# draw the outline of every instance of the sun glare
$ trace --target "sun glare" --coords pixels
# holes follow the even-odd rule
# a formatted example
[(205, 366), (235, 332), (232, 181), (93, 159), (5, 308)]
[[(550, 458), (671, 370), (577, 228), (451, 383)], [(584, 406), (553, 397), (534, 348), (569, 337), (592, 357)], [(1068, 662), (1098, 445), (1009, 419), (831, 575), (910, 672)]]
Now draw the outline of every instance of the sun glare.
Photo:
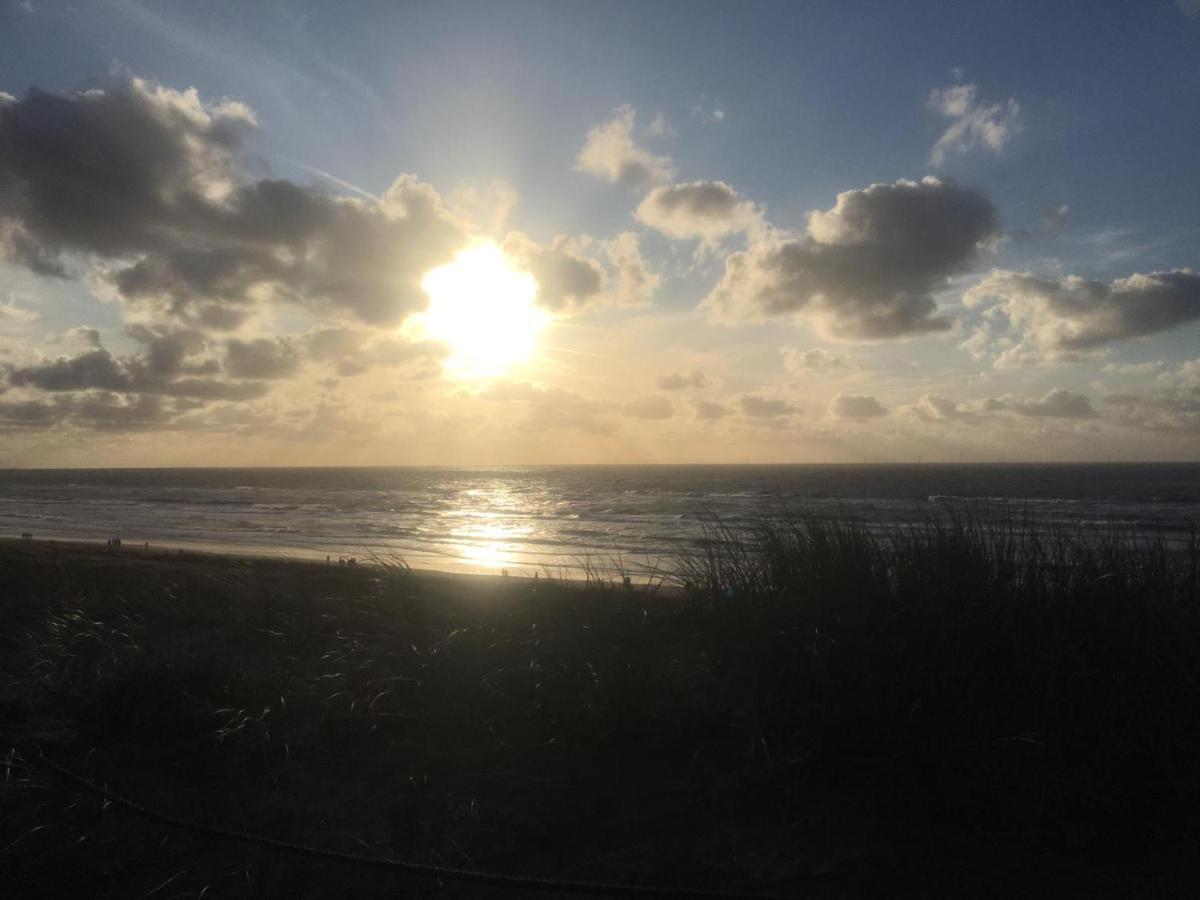
[(487, 378), (501, 374), (512, 366), (529, 358), (536, 348), (539, 335), (550, 317), (536, 306), (537, 284), (531, 275), (514, 268), (496, 244), (486, 241), (459, 252), (454, 261), (429, 271), (420, 283), (431, 303), (421, 319), (429, 337), (447, 342), (452, 354), (446, 362), (447, 369), (461, 378)]

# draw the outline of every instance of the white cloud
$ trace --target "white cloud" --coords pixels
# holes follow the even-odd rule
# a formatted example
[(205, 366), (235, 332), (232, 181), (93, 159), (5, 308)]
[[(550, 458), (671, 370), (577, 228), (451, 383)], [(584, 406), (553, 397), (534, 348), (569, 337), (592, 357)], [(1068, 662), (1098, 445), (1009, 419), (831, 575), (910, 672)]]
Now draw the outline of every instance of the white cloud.
[(1016, 131), (1020, 128), (1020, 106), (1014, 98), (1002, 103), (985, 104), (978, 102), (976, 84), (957, 84), (946, 88), (936, 89), (931, 92), (928, 103), (931, 108), (953, 121), (935, 144), (930, 153), (930, 164), (939, 168), (949, 155), (963, 154), (978, 147), (985, 147), (995, 153), (1000, 153)]
[(488, 233), (495, 234), (503, 227), (519, 200), (519, 194), (514, 186), (504, 181), (494, 180), (482, 187), (470, 184), (461, 184), (454, 188), (447, 197), (446, 203), (451, 212), (473, 228)]
[(717, 124), (725, 120), (727, 113), (726, 108), (721, 104), (717, 102), (701, 102), (693, 105), (691, 112), (692, 116), (700, 121), (703, 125), (710, 125)]
[(5, 321), (12, 322), (26, 323), (35, 321), (41, 318), (40, 313), (16, 305), (14, 301), (10, 298), (6, 303), (0, 303), (0, 323)]
[(607, 258), (612, 268), (609, 291), (613, 306), (624, 308), (644, 306), (651, 302), (661, 283), (661, 276), (650, 269), (640, 251), (639, 240), (634, 232), (629, 231), (621, 233), (603, 244)]
[(994, 321), (1005, 320), (1015, 333), (1015, 338), (996, 358), (997, 368), (1079, 361), (1094, 357), (1108, 344), (1165, 331), (1200, 319), (1200, 275), (1186, 268), (1172, 271), (1135, 274), (1108, 283), (1074, 276), (1059, 278), (997, 270), (965, 293), (963, 300), (970, 307), (985, 308)]
[(637, 115), (632, 106), (623, 105), (616, 110), (612, 119), (589, 130), (585, 143), (576, 160), (576, 169), (636, 189), (644, 189), (652, 185), (669, 181), (675, 174), (674, 164), (669, 156), (656, 156), (635, 143), (633, 136)]

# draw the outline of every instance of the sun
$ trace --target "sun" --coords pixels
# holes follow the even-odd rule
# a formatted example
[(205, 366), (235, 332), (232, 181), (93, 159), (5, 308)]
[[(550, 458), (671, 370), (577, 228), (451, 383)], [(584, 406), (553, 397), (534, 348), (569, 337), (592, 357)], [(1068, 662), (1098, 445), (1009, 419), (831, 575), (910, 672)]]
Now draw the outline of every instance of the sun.
[(452, 350), (446, 362), (447, 370), (461, 378), (488, 378), (500, 375), (514, 365), (527, 359), (535, 352), (540, 334), (551, 317), (536, 305), (537, 283), (531, 275), (515, 268), (494, 242), (481, 242), (459, 252), (454, 261), (427, 272), (420, 284), (429, 298), (429, 307), (419, 320), (428, 336), (446, 342)]

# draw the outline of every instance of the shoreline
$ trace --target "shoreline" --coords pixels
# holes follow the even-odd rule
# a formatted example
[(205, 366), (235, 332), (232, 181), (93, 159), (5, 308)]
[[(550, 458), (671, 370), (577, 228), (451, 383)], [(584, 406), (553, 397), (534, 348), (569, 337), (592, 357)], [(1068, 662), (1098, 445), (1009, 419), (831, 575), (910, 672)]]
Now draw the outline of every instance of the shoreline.
[(0, 554), (18, 548), (52, 552), (56, 549), (100, 553), (111, 559), (141, 559), (159, 562), (198, 558), (215, 563), (227, 563), (241, 561), (312, 567), (320, 571), (377, 571), (392, 568), (404, 570), (423, 579), (450, 582), (513, 584), (551, 584), (560, 586), (615, 591), (623, 588), (635, 591), (650, 591), (663, 595), (682, 594), (681, 590), (666, 578), (656, 581), (641, 581), (634, 575), (628, 588), (615, 577), (601, 579), (575, 576), (573, 571), (565, 567), (552, 574), (500, 571), (480, 569), (458, 571), (412, 564), (398, 554), (391, 555), (394, 562), (390, 562), (387, 555), (375, 554), (359, 557), (354, 565), (340, 565), (336, 555), (314, 551), (310, 554), (292, 554), (284, 547), (275, 552), (259, 552), (259, 548), (213, 542), (131, 542), (114, 549), (98, 538), (82, 536), (39, 537), (35, 534), (32, 540), (5, 535), (0, 537)]

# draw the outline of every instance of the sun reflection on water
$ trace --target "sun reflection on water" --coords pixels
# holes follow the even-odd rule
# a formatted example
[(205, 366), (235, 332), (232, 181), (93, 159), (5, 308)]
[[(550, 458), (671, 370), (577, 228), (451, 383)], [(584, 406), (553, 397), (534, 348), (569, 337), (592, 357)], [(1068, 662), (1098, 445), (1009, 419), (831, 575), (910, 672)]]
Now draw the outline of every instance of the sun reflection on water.
[(495, 571), (519, 565), (522, 546), (534, 532), (533, 525), (513, 522), (503, 514), (485, 511), (474, 511), (466, 521), (453, 528), (451, 535), (459, 563), (472, 568)]

